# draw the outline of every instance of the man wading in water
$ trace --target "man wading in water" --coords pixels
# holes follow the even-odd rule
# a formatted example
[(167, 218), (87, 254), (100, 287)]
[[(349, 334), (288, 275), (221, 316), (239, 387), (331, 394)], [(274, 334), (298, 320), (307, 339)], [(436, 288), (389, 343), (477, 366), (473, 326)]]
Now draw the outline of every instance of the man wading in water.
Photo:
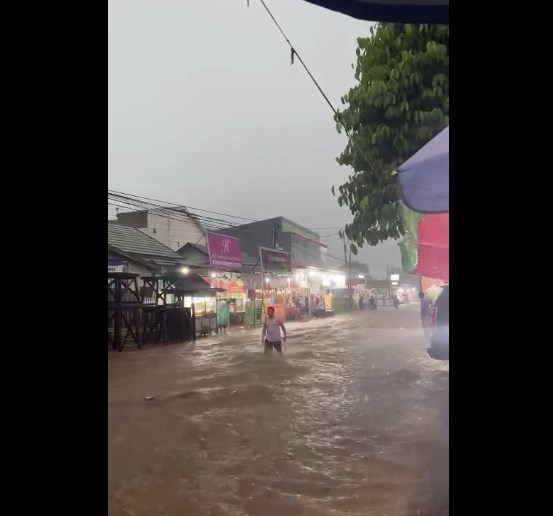
[[(279, 318), (275, 317), (275, 311), (273, 307), (269, 307), (267, 311), (268, 318), (264, 322), (262, 334), (262, 341), (265, 346), (264, 354), (270, 353), (274, 348), (277, 352), (282, 353), (282, 342), (286, 342), (286, 329), (283, 323)], [(283, 337), (281, 342), (281, 335), (280, 330), (282, 327)]]

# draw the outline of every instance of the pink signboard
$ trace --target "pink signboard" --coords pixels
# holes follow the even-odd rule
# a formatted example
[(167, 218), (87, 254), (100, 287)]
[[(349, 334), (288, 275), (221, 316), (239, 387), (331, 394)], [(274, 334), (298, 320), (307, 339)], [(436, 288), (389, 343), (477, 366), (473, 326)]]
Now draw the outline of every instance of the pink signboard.
[(211, 266), (220, 269), (229, 269), (233, 270), (242, 268), (242, 257), (241, 253), (240, 242), (238, 238), (228, 236), (222, 234), (207, 232), (207, 244), (209, 257)]

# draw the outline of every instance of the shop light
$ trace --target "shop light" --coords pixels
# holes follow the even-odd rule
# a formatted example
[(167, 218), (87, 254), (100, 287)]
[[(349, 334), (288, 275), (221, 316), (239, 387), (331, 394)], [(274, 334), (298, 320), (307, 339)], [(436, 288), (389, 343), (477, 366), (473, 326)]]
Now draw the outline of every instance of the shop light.
[(211, 272), (210, 276), (213, 278), (217, 277), (216, 276), (216, 273), (215, 272)]
[(270, 282), (270, 279), (269, 278), (265, 278), (265, 282), (268, 283)]
[(184, 274), (188, 274), (189, 272), (189, 268), (187, 267), (182, 267), (180, 270), (181, 273)]
[(365, 276), (361, 274), (359, 274), (358, 277), (358, 279), (365, 279)]

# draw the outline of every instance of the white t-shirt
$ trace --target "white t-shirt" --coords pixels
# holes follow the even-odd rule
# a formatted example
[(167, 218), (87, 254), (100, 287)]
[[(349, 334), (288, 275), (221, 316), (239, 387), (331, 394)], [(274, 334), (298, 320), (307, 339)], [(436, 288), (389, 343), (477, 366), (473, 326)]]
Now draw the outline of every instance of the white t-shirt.
[(280, 326), (281, 322), (276, 316), (272, 318), (267, 318), (265, 323), (266, 327), (266, 339), (270, 342), (276, 342), (281, 341), (281, 337)]

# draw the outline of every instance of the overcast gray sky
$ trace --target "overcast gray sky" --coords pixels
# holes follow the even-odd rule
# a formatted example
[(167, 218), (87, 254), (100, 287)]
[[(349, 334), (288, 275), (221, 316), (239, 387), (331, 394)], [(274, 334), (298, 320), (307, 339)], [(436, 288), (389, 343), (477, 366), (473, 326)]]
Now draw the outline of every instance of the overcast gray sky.
[[(226, 0), (110, 0), (108, 4), (109, 19), (108, 184), (110, 189), (255, 219), (282, 215), (310, 228), (331, 228), (318, 230), (321, 235), (333, 233), (352, 218), (347, 209), (339, 208), (330, 191), (332, 185), (344, 183), (350, 169), (338, 165), (335, 160), (345, 145), (345, 137), (337, 133), (330, 109), (298, 61), (291, 67), (289, 48), (258, 0)], [(311, 5), (301, 0), (266, 0), (267, 4), (297, 50), (336, 107), (340, 107), (340, 99), (354, 83), (352, 64), (355, 59), (356, 37), (368, 35), (370, 24)], [(359, 259), (370, 264), (372, 272), (381, 275), (389, 263), (399, 264), (399, 252), (395, 243), (389, 242), (381, 246), (361, 250)], [(323, 239), (334, 255), (342, 256), (341, 241), (336, 236)]]

